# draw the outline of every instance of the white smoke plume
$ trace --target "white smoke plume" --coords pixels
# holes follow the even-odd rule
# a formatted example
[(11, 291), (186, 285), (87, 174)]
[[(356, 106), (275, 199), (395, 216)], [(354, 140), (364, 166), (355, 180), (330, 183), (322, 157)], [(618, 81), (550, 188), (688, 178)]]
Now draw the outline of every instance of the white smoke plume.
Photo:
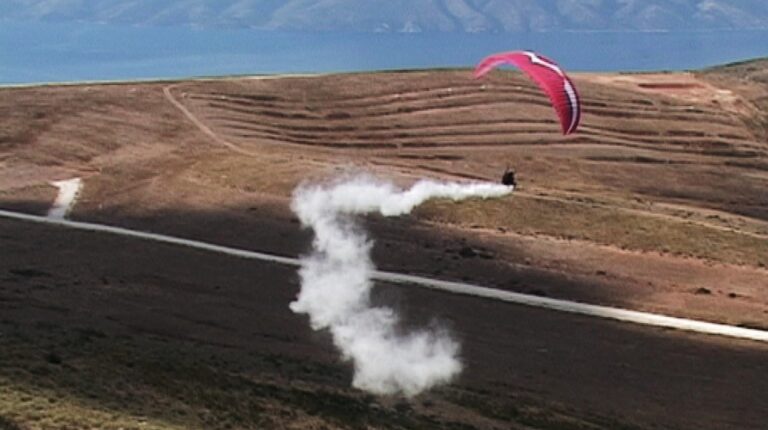
[(406, 214), (430, 198), (448, 198), (459, 200), (474, 197), (486, 198), (499, 197), (512, 192), (511, 187), (487, 183), (458, 184), (422, 180), (404, 192), (390, 183), (385, 183), (368, 176), (356, 176), (343, 181), (319, 185), (302, 185), (294, 192), (292, 208), (304, 226), (311, 227), (315, 235), (312, 254), (302, 259), (300, 271), (301, 291), (290, 307), (296, 313), (309, 314), (312, 328), (316, 330), (328, 329), (345, 360), (352, 361), (354, 368), (353, 386), (375, 394), (401, 394), (411, 397), (438, 384), (449, 382), (462, 371), (458, 355), (460, 346), (444, 330), (434, 329), (402, 334), (398, 327), (400, 318), (392, 308), (374, 307), (370, 304), (371, 278), (375, 268), (370, 256), (372, 243), (355, 220), (354, 215), (372, 213), (390, 216)]

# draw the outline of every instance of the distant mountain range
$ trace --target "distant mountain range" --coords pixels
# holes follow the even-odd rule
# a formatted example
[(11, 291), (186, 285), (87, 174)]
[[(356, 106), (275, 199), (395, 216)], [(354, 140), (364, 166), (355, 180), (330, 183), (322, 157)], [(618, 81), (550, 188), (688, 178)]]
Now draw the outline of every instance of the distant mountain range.
[(768, 0), (1, 0), (0, 5), (0, 20), (47, 21), (55, 22), (74, 21), (137, 25), (185, 25), (199, 27), (272, 29), (278, 30), (393, 32), (510, 32), (567, 30), (578, 31), (641, 31), (741, 29), (768, 29)]

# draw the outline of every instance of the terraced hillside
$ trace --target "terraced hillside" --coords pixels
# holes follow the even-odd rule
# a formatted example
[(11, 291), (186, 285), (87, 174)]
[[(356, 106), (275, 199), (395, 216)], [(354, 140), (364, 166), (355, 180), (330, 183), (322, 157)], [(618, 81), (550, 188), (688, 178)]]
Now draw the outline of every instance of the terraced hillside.
[[(244, 152), (289, 147), (300, 153), (330, 153), (412, 171), (413, 175), (437, 175), (496, 180), (507, 165), (515, 166), (524, 180), (518, 196), (538, 203), (567, 204), (554, 217), (563, 229), (543, 232), (557, 236), (574, 237), (643, 250), (669, 250), (732, 263), (763, 265), (761, 240), (768, 232), (765, 222), (768, 212), (764, 191), (766, 146), (763, 131), (753, 122), (760, 109), (748, 98), (689, 74), (577, 76), (577, 83), (584, 97), (585, 113), (579, 134), (562, 138), (547, 99), (520, 74), (500, 73), (482, 83), (469, 79), (465, 71), (345, 75), (283, 80), (250, 80), (179, 84), (170, 93), (214, 134)], [(652, 216), (649, 225), (661, 219), (681, 221), (682, 233), (692, 225), (709, 227), (715, 233), (740, 231), (752, 244), (729, 253), (678, 244), (678, 239), (652, 238), (634, 229), (609, 239), (592, 237), (585, 229), (563, 223), (562, 219), (595, 216), (595, 205), (643, 217)], [(505, 225), (508, 220), (487, 220), (489, 229)]]
[[(405, 184), (419, 178), (498, 180), (507, 166), (516, 168), (521, 183), (512, 199), (457, 205), (435, 201), (417, 214), (424, 231), (447, 230), (498, 257), (478, 264), (492, 266), (494, 275), (476, 281), (506, 288), (752, 326), (767, 326), (763, 305), (768, 299), (764, 272), (768, 250), (768, 201), (764, 192), (768, 173), (766, 154), (764, 61), (692, 73), (621, 74), (575, 74), (586, 109), (578, 134), (562, 137), (547, 99), (520, 73), (500, 72), (477, 82), (464, 70), (416, 71), (281, 78), (246, 78), (163, 83), (9, 89), (0, 98), (4, 118), (3, 205), (44, 211), (53, 196), (47, 180), (84, 175), (86, 189), (74, 214), (86, 219), (154, 225), (203, 238), (238, 241), (235, 231), (198, 230), (195, 222), (179, 221), (178, 212), (191, 212), (205, 220), (231, 226), (230, 216), (247, 225), (290, 219), (287, 198), (300, 181), (324, 179), (351, 169), (366, 170)], [(412, 265), (410, 270), (466, 279), (468, 268), (456, 269), (437, 251), (429, 232), (416, 255), (436, 254), (416, 263), (380, 251), (380, 264), (391, 268)], [(287, 225), (283, 234), (296, 239), (284, 240), (271, 228), (264, 249), (294, 255), (303, 251), (293, 225)], [(571, 275), (606, 288), (571, 286)], [(507, 282), (523, 273), (547, 282)], [(381, 232), (382, 239), (400, 243), (396, 233)], [(695, 294), (701, 287), (713, 294)], [(636, 270), (648, 266), (666, 270)], [(258, 208), (258, 222), (250, 215)]]
[[(232, 78), (193, 81), (0, 88), (0, 208), (44, 215), (57, 193), (48, 181), (81, 177), (85, 183), (71, 218), (152, 231), (287, 256), (303, 255), (311, 239), (288, 208), (295, 186), (363, 171), (406, 185), (420, 178), (498, 181), (507, 166), (515, 167), (520, 185), (510, 197), (494, 201), (428, 202), (412, 216), (394, 219), (366, 218), (374, 242), (374, 261), (381, 269), (473, 283), (507, 290), (768, 330), (768, 86), (765, 60), (689, 73), (619, 74), (574, 74), (585, 108), (579, 133), (563, 138), (547, 99), (521, 74), (503, 71), (477, 82), (467, 70), (406, 71), (315, 76)], [(764, 345), (611, 323), (460, 296), (382, 285), (374, 299), (403, 308), (407, 321), (444, 320), (462, 340), (466, 374), (452, 385), (415, 399), (377, 399), (349, 388), (350, 367), (338, 357), (325, 335), (313, 333), (304, 320), (287, 309), (298, 287), (294, 269), (117, 238), (0, 220), (0, 242), (7, 251), (0, 265), (0, 428), (77, 428), (82, 422), (97, 428), (596, 428), (761, 428), (767, 415)]]
[[(603, 88), (582, 79), (581, 84), (586, 115), (579, 134), (567, 139), (559, 138), (550, 105), (545, 96), (520, 74), (498, 73), (493, 78), (480, 82), (469, 79), (466, 71), (439, 73), (419, 72), (290, 79), (288, 87), (271, 81), (220, 82), (202, 87), (188, 84), (177, 87), (175, 93), (223, 138), (246, 145), (264, 142), (289, 143), (313, 147), (373, 149), (388, 148), (411, 149), (436, 149), (567, 143), (583, 145), (590, 144), (635, 149), (647, 149), (674, 154), (750, 157), (763, 153), (765, 149), (735, 113), (725, 111), (716, 105), (693, 105), (658, 96), (668, 87), (657, 86), (658, 94), (648, 95)], [(638, 88), (648, 89), (651, 84), (640, 82)]]

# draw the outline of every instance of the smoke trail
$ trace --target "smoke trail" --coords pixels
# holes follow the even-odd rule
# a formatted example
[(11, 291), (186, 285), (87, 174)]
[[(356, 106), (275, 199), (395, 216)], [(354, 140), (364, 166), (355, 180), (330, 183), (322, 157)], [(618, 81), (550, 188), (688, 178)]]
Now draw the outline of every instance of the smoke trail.
[(301, 186), (294, 192), (292, 207), (304, 226), (312, 227), (315, 234), (312, 254), (303, 258), (300, 273), (302, 286), (299, 296), (290, 306), (295, 313), (308, 313), (313, 330), (330, 329), (335, 345), (341, 350), (344, 359), (352, 362), (355, 370), (353, 386), (377, 394), (403, 394), (411, 397), (437, 384), (448, 382), (460, 372), (461, 365), (458, 359), (459, 345), (442, 330), (436, 329), (403, 334), (398, 332), (399, 316), (390, 308), (372, 307), (370, 303), (371, 277), (374, 267), (370, 257), (372, 243), (354, 219), (354, 215), (378, 212), (385, 216), (395, 216), (409, 213), (413, 208), (431, 198), (448, 198), (459, 200), (474, 197), (488, 198), (502, 196), (512, 191), (511, 187), (485, 183), (462, 184), (420, 181), (407, 191), (398, 190), (392, 183), (383, 183), (367, 176), (357, 176), (346, 181), (314, 186)]

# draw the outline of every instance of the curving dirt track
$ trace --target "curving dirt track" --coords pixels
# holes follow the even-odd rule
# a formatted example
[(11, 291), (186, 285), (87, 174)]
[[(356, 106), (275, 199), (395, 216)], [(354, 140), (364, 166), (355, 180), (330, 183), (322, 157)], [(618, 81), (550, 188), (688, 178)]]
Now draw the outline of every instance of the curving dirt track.
[[(0, 207), (44, 215), (56, 195), (48, 181), (82, 177), (85, 185), (71, 217), (290, 256), (305, 253), (310, 239), (287, 209), (290, 193), (298, 183), (363, 169), (406, 185), (419, 177), (496, 180), (507, 165), (516, 166), (522, 187), (512, 197), (494, 202), (430, 203), (408, 218), (364, 220), (376, 241), (373, 257), (381, 269), (469, 282), (514, 291), (764, 329), (768, 328), (768, 212), (767, 67), (764, 61), (692, 73), (647, 74), (577, 74), (574, 78), (586, 104), (582, 130), (564, 138), (545, 99), (522, 75), (501, 72), (479, 83), (468, 78), (468, 71), (419, 71), (304, 77), (0, 89)], [(408, 323), (423, 324), (436, 316), (461, 338), (466, 371), (457, 383), (415, 399), (373, 399), (348, 388), (350, 368), (339, 361), (326, 336), (314, 333), (286, 307), (298, 288), (294, 270), (187, 250), (4, 220), (0, 224), (4, 255), (0, 262), (0, 386), (0, 427), (61, 428), (83, 421), (100, 428), (647, 428), (760, 429), (768, 419), (766, 349), (761, 344), (645, 328), (406, 287), (381, 285), (376, 300), (402, 308)]]

